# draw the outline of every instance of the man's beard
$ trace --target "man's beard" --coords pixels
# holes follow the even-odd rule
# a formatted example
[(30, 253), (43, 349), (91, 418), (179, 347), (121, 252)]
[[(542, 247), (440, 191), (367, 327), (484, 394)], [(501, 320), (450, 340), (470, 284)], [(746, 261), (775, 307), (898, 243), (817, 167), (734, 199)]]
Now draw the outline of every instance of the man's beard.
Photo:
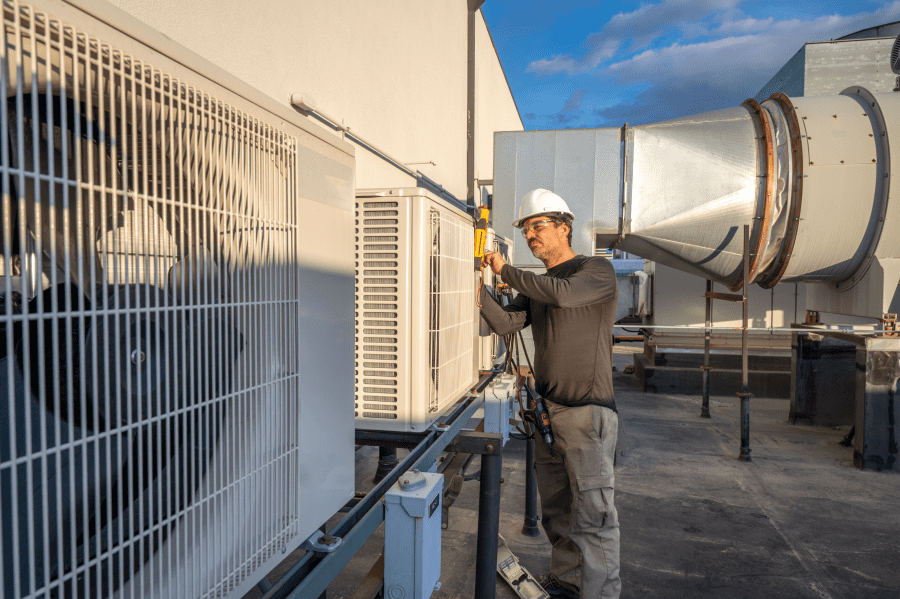
[(529, 248), (532, 252), (535, 257), (541, 260), (543, 260), (549, 252), (548, 253), (548, 249), (540, 244), (533, 246), (533, 248)]

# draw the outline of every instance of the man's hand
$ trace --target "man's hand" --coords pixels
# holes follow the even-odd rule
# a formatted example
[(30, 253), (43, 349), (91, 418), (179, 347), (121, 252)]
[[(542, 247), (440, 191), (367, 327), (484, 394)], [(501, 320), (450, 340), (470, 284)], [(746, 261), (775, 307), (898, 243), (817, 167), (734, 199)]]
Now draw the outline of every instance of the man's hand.
[(484, 265), (489, 266), (496, 275), (500, 275), (502, 268), (506, 263), (499, 252), (493, 252), (486, 250), (485, 251), (482, 261)]

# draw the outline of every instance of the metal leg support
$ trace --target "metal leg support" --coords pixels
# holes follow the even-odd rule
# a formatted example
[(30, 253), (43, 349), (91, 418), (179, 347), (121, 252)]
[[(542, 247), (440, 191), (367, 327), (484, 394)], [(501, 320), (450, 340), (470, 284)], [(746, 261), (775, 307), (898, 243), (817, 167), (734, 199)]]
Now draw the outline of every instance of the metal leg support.
[(710, 343), (712, 311), (712, 298), (709, 296), (712, 291), (712, 280), (706, 280), (706, 327), (704, 337), (704, 359), (702, 375), (702, 391), (703, 395), (702, 399), (701, 418), (710, 418), (709, 402), (710, 384)]
[(749, 413), (749, 401), (752, 394), (749, 393), (749, 368), (748, 345), (749, 309), (748, 302), (749, 289), (750, 251), (749, 247), (750, 231), (749, 225), (744, 225), (744, 258), (743, 281), (743, 318), (742, 341), (742, 392), (738, 394), (741, 398), (741, 442), (739, 458), (742, 461), (751, 461), (751, 453), (749, 437), (749, 424), (750, 420)]
[(477, 542), (475, 597), (479, 599), (494, 599), (496, 588), (496, 576), (500, 505), (500, 482), (502, 467), (502, 454), (481, 456), (481, 472)]
[(526, 460), (525, 467), (526, 471), (525, 492), (525, 513), (522, 533), (527, 536), (532, 537), (538, 536), (540, 533), (538, 526), (537, 507), (537, 494), (536, 475), (534, 467), (535, 459), (535, 440), (533, 437), (526, 440)]
[(396, 447), (391, 447), (379, 446), (379, 459), (376, 472), (373, 478), (373, 483), (377, 484), (383, 480), (398, 464), (397, 451)]

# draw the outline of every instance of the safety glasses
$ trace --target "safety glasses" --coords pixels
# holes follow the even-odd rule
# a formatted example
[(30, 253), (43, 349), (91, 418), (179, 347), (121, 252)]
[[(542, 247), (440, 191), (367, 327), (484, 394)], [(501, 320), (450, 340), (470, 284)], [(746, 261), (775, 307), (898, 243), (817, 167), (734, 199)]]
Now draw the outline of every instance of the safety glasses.
[(535, 222), (528, 226), (523, 226), (521, 229), (522, 236), (526, 238), (529, 231), (533, 231), (538, 232), (550, 224), (556, 224), (556, 221), (550, 219)]

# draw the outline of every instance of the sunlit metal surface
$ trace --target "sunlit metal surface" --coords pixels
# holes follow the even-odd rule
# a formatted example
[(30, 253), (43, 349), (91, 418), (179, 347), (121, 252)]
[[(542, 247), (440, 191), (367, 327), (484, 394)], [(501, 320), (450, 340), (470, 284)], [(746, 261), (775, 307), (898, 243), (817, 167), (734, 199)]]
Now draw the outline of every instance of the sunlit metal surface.
[[(309, 287), (334, 298), (320, 313), (352, 312), (351, 245), (340, 251), (347, 269), (313, 272), (302, 268), (301, 210), (316, 198), (297, 171), (308, 167), (297, 158), (312, 147), (302, 131), (67, 6), (53, 3), (48, 8), (76, 17), (74, 23), (25, 4), (4, 1), (0, 78), (7, 99), (0, 107), (1, 198), (0, 315), (0, 595), (11, 598), (84, 597), (239, 597), (352, 495), (352, 424), (349, 397), (337, 428), (310, 433), (301, 420), (301, 391), (315, 401), (298, 340), (316, 341), (322, 356), (350, 355), (351, 327), (320, 326), (330, 316), (312, 316), (303, 301)], [(312, 475), (302, 458), (327, 437), (330, 443), (345, 448), (346, 464), (317, 464), (323, 471)], [(320, 168), (340, 174), (347, 190), (353, 179), (352, 156), (322, 159)], [(342, 389), (322, 382), (331, 407)], [(110, 37), (131, 46), (127, 52), (110, 41)], [(349, 231), (350, 211), (342, 225)]]
[(743, 106), (634, 128), (630, 161), (629, 200), (626, 204), (625, 239), (616, 247), (649, 259), (670, 264), (679, 263), (701, 275), (722, 282), (730, 282), (736, 275), (741, 265), (742, 239), (738, 233), (744, 224), (752, 223), (758, 209), (760, 163), (756, 129), (750, 111)]

